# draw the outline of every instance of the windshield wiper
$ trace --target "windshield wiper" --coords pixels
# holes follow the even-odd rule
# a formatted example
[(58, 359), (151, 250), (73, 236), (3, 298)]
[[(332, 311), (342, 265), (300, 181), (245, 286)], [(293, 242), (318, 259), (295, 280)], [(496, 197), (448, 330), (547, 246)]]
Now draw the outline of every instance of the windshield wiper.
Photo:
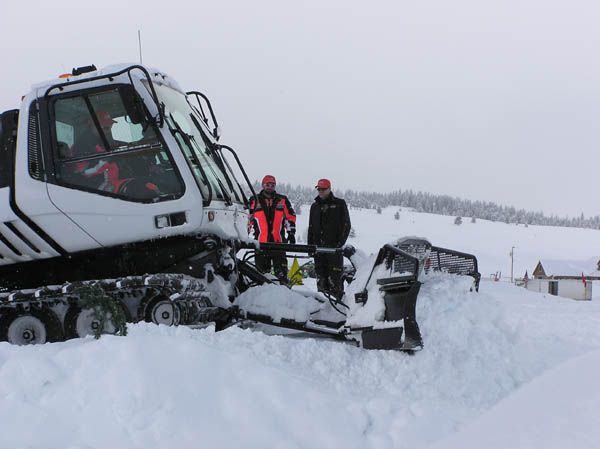
[[(212, 158), (222, 171), (224, 177), (231, 191), (240, 202), (243, 202), (243, 198), (238, 198), (239, 195), (235, 192), (234, 182), (236, 182), (241, 192), (241, 188), (238, 183), (229, 166), (230, 173), (228, 173), (225, 167), (223, 155), (218, 152), (218, 145), (214, 145), (209, 142), (206, 145), (206, 152), (207, 156)], [(202, 135), (203, 132), (200, 123), (193, 113), (190, 113), (190, 117), (197, 129)], [(231, 194), (230, 197), (230, 203), (231, 201)]]
[[(224, 164), (227, 168), (229, 173), (228, 178), (229, 182), (231, 183), (235, 182), (238, 188), (239, 193), (242, 195), (242, 198), (239, 198), (239, 201), (244, 204), (247, 204), (247, 199), (244, 194), (242, 187), (235, 176), (234, 172), (229, 163), (227, 159), (220, 150), (220, 156)], [(234, 187), (231, 185), (231, 189), (237, 198), (239, 196)], [(234, 180), (230, 180), (231, 177)]]
[[(175, 129), (167, 122), (167, 124), (173, 135), (178, 134), (180, 135), (184, 142), (190, 149), (194, 160), (198, 167), (203, 179), (203, 181), (206, 185), (209, 193), (206, 202), (205, 207), (211, 204), (213, 195), (212, 186), (197, 156), (193, 150), (193, 146), (190, 140), (190, 136), (184, 132), (176, 121), (170, 113), (169, 115), (169, 120), (175, 125)], [(197, 178), (194, 174), (192, 168), (192, 174), (195, 180)], [(198, 186), (202, 195), (202, 190), (198, 184)], [(184, 151), (184, 157), (187, 159)]]
[[(211, 171), (220, 188), (225, 200), (226, 205), (233, 205), (233, 202), (228, 192), (218, 175), (210, 164), (208, 164), (208, 167)], [(189, 137), (191, 141), (194, 145), (198, 152), (202, 152), (201, 148), (197, 142), (195, 136), (191, 135)]]
[[(236, 151), (232, 148), (226, 145), (217, 145), (216, 147), (221, 151), (221, 155), (231, 171), (233, 172), (226, 158), (222, 154), (222, 150), (225, 149), (229, 151), (233, 155), (244, 178), (254, 198), (256, 204), (258, 204), (258, 197), (248, 176), (238, 156)], [(244, 196), (246, 203), (246, 207), (250, 208), (250, 204), (243, 190), (240, 185), (240, 190)]]
[(118, 153), (126, 151), (130, 151), (149, 150), (155, 149), (162, 148), (162, 144), (160, 142), (150, 143), (142, 143), (134, 142), (130, 144), (126, 143), (124, 145), (120, 145), (112, 148), (110, 152), (114, 153)]

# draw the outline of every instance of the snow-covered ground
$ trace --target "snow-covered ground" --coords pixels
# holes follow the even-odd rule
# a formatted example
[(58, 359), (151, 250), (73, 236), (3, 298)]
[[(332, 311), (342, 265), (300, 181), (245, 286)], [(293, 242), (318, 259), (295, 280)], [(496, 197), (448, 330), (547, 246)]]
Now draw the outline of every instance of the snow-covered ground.
[[(20, 348), (0, 342), (0, 449), (41, 448), (87, 449), (92, 448), (362, 448), (600, 448), (600, 391), (596, 385), (600, 376), (600, 301), (580, 302), (530, 292), (503, 282), (482, 281), (480, 293), (469, 292), (470, 280), (443, 274), (431, 274), (420, 291), (417, 312), (426, 347), (414, 356), (388, 351), (364, 351), (349, 344), (291, 334), (270, 336), (256, 329), (231, 328), (215, 334), (212, 329), (167, 328), (144, 324), (133, 325), (127, 337), (105, 337)], [(403, 211), (399, 222), (393, 219), (394, 208), (377, 215), (374, 211), (350, 211), (357, 233), (354, 245), (373, 252), (384, 242), (402, 235), (423, 235), (435, 244), (477, 254), (483, 274), (505, 269), (511, 245), (519, 249), (523, 269), (531, 269), (539, 257), (582, 259), (592, 258), (600, 240), (599, 231), (515, 226), (481, 221), (455, 226), (452, 218)], [(307, 212), (300, 217), (300, 233), (308, 216)]]

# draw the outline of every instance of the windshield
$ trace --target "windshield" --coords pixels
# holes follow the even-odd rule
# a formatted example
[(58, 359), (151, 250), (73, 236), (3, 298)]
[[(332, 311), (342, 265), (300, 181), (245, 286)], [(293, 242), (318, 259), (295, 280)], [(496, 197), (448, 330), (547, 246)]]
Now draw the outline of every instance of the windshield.
[(243, 194), (238, 183), (231, 172), (227, 170), (219, 153), (212, 152), (201, 130), (200, 119), (189, 103), (185, 95), (164, 85), (155, 84), (156, 91), (160, 101), (165, 105), (165, 112), (166, 122), (174, 134), (180, 146), (197, 181), (204, 198), (212, 197), (222, 200), (243, 203)]
[(52, 103), (53, 130), (55, 153), (56, 179), (59, 184), (99, 194), (113, 196), (130, 201), (152, 202), (172, 200), (183, 196), (184, 188), (176, 168), (154, 127), (146, 120), (144, 111), (131, 102), (135, 98), (133, 89), (129, 86), (115, 86), (115, 88), (86, 90), (58, 97)]

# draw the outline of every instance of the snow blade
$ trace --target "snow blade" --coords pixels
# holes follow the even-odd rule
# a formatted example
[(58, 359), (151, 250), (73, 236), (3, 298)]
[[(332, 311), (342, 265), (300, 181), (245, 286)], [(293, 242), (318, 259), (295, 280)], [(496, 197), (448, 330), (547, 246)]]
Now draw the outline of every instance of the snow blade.
[[(417, 297), (420, 289), (421, 283), (417, 281), (406, 286), (397, 286), (385, 284), (380, 287), (380, 291), (384, 293), (385, 313), (385, 321), (395, 321), (407, 318), (415, 319), (415, 313)], [(377, 280), (379, 285), (381, 280)]]
[[(385, 309), (384, 322), (397, 322), (403, 320), (404, 327), (396, 327), (364, 330), (361, 335), (363, 349), (393, 349), (409, 351), (420, 350), (423, 346), (422, 337), (416, 319), (416, 304), (421, 282), (415, 280), (411, 273), (407, 273), (400, 277), (394, 272), (391, 277), (376, 279), (384, 301)], [(387, 259), (398, 264), (399, 256), (408, 259), (402, 252), (392, 251), (387, 247), (393, 256)], [(401, 339), (404, 330), (404, 340)]]
[[(326, 335), (330, 337), (352, 341), (365, 349), (396, 350), (412, 353), (423, 348), (423, 340), (416, 317), (416, 305), (422, 282), (427, 282), (426, 272), (435, 271), (472, 276), (477, 290), (480, 278), (476, 256), (433, 246), (427, 239), (416, 237), (406, 237), (381, 247), (373, 265), (369, 267), (361, 266), (362, 270), (369, 270), (367, 280), (357, 289), (353, 289), (339, 302), (346, 307), (340, 311), (333, 302), (321, 301), (321, 309), (311, 312), (304, 321), (281, 318), (276, 319), (272, 316), (247, 310), (242, 314), (242, 318), (281, 327)], [(260, 285), (274, 282), (245, 260), (238, 262), (238, 271), (243, 282), (239, 286), (241, 292), (255, 285)], [(261, 251), (285, 250), (309, 254), (341, 252), (349, 258), (353, 255), (339, 248), (320, 248), (310, 245), (285, 245), (261, 244)], [(332, 312), (327, 309), (335, 309), (345, 321), (324, 320), (322, 316)]]
[(384, 293), (385, 315), (385, 321), (393, 321), (404, 320), (404, 330), (405, 336), (403, 346), (399, 349), (408, 350), (413, 350), (422, 348), (423, 344), (421, 334), (416, 319), (416, 306), (417, 298), (421, 285), (418, 281), (406, 288), (391, 288), (384, 285), (379, 290)]
[(405, 338), (401, 349), (407, 351), (414, 351), (419, 350), (423, 348), (423, 342), (419, 327), (416, 320), (411, 318), (405, 318), (404, 321), (405, 334)]
[(375, 329), (364, 330), (361, 335), (362, 337), (362, 347), (365, 349), (399, 349), (402, 345), (401, 340), (403, 329), (402, 327), (395, 327), (397, 328)]

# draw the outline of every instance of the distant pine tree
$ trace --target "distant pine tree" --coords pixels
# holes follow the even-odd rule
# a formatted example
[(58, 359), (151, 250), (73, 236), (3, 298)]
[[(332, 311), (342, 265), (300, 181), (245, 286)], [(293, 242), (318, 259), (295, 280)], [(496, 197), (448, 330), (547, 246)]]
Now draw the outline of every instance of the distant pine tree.
[[(451, 216), (461, 216), (506, 223), (522, 223), (535, 225), (573, 227), (600, 229), (600, 215), (586, 217), (583, 213), (573, 218), (545, 215), (540, 211), (534, 212), (501, 205), (492, 202), (472, 201), (449, 196), (409, 190), (398, 190), (386, 193), (364, 192), (353, 190), (339, 191), (334, 189), (335, 195), (345, 199), (349, 206), (356, 208), (373, 209), (379, 210), (390, 206), (411, 208), (420, 212)], [(314, 187), (302, 186), (294, 186), (284, 183), (278, 183), (277, 191), (288, 196), (293, 205), (309, 205), (313, 203), (315, 196)], [(254, 181), (254, 188), (257, 193), (261, 190), (260, 182)]]

